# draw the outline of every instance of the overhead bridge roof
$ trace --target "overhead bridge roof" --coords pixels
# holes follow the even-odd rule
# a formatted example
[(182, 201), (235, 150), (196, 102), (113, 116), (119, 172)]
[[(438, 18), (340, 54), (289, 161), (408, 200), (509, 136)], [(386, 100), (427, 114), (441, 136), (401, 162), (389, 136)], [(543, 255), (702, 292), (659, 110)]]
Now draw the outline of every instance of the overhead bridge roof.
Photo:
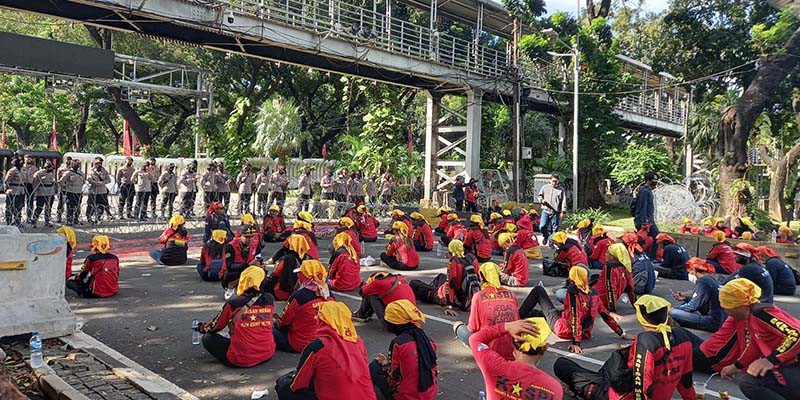
[[(511, 38), (513, 31), (513, 22), (514, 18), (510, 16), (507, 10), (500, 2), (493, 0), (438, 0), (438, 12), (443, 15), (470, 26), (476, 26), (478, 18), (479, 6), (482, 3), (484, 7), (484, 13), (483, 26), (484, 30), (504, 37)], [(430, 10), (431, 4), (431, 0), (398, 0), (399, 2), (410, 5), (423, 10)]]

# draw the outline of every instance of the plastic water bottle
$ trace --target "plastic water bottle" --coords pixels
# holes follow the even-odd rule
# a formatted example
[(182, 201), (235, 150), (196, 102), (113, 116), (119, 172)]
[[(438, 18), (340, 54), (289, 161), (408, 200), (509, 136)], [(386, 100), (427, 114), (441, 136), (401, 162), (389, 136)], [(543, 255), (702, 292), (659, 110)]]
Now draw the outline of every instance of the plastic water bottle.
[(201, 342), (201, 336), (199, 330), (199, 319), (195, 317), (192, 321), (192, 344), (195, 345), (199, 345)]
[(772, 230), (771, 232), (770, 239), (772, 243), (775, 243), (777, 238), (777, 234), (775, 230)]
[(30, 355), (30, 363), (31, 367), (35, 369), (43, 367), (44, 363), (43, 359), (42, 346), (42, 341), (38, 334), (38, 331), (33, 331), (31, 337), (29, 341)]
[(362, 253), (362, 255), (366, 255), (367, 251), (367, 249), (364, 241), (361, 241), (360, 244), (361, 249)]
[(623, 303), (628, 304), (630, 303), (630, 300), (627, 294), (622, 294), (621, 299)]
[(486, 396), (485, 391), (481, 390), (478, 395), (479, 396), (478, 399), (481, 400), (486, 400)]
[(437, 243), (436, 248), (436, 256), (438, 257), (442, 257), (442, 245), (439, 243)]
[(543, 283), (544, 282), (540, 280), (537, 285), (537, 286), (542, 287), (544, 287)]

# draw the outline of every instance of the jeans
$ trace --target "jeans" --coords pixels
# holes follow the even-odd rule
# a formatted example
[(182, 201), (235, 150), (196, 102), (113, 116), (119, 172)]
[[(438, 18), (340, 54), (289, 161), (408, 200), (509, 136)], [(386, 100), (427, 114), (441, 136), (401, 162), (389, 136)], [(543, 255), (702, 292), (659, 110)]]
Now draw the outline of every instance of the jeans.
[(692, 312), (686, 311), (678, 308), (674, 308), (670, 310), (669, 316), (678, 323), (681, 327), (700, 330), (710, 332), (714, 332), (720, 328), (720, 321), (715, 320), (713, 317), (700, 314), (702, 313), (696, 311)]
[(552, 234), (558, 231), (560, 224), (560, 214), (554, 213), (542, 212), (539, 228), (544, 237), (543, 240), (543, 244), (548, 246), (552, 244), (550, 237)]
[(161, 261), (160, 262), (162, 251), (161, 249), (151, 249), (149, 253), (150, 257), (159, 265), (163, 265)]
[(207, 265), (201, 264), (197, 264), (197, 271), (203, 281), (220, 281), (219, 272), (222, 267), (222, 260), (212, 260), (210, 263), (211, 265), (208, 271), (204, 271), (206, 266)]
[(276, 349), (284, 352), (293, 353), (299, 353), (291, 347), (288, 337), (288, 333), (289, 327), (278, 328), (276, 324), (273, 324), (273, 335), (276, 345)]
[(466, 324), (461, 324), (456, 328), (455, 333), (456, 336), (464, 345), (469, 346), (469, 338), (472, 336), (473, 332), (469, 331), (469, 330)]

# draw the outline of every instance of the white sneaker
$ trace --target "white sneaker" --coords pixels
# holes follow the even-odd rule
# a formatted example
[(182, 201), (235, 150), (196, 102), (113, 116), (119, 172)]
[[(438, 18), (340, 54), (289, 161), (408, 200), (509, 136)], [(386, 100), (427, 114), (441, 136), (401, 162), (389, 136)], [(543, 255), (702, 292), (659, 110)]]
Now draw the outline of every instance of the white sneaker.
[(231, 288), (227, 288), (226, 290), (225, 288), (224, 298), (226, 301), (233, 297), (235, 293), (235, 289)]

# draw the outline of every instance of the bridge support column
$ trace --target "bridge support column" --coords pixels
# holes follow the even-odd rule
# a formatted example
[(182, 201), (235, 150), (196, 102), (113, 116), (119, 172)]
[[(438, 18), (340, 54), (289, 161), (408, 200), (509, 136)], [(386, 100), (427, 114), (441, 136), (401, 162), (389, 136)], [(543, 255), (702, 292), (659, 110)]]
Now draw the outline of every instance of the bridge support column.
[(480, 171), (480, 148), (481, 138), (482, 92), (478, 90), (473, 90), (468, 93), (467, 98), (466, 133), (466, 162), (465, 169), (470, 178), (478, 178)]
[(424, 177), (423, 178), (425, 190), (424, 197), (426, 201), (431, 201), (433, 192), (435, 191), (438, 180), (436, 171), (437, 167), (438, 139), (438, 132), (439, 120), (441, 116), (440, 101), (441, 103), (441, 95), (435, 94), (428, 94), (426, 101), (426, 120), (425, 143)]

